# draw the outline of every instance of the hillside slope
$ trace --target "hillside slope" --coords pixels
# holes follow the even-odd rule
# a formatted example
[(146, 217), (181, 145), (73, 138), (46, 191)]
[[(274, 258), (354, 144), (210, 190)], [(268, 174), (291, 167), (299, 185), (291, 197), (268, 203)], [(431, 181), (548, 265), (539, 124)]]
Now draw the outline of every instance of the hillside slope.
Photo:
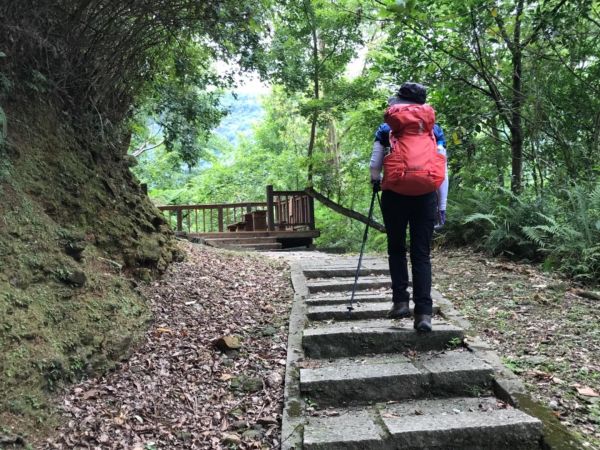
[(63, 384), (112, 367), (143, 334), (151, 317), (147, 305), (136, 291), (137, 279), (148, 279), (165, 268), (178, 255), (171, 232), (159, 212), (142, 192), (129, 170), (126, 152), (127, 140), (106, 137), (104, 141), (91, 141), (87, 136), (102, 135), (102, 130), (76, 130), (63, 112), (30, 98), (11, 101), (2, 105), (9, 119), (7, 140), (0, 152), (0, 436), (43, 431), (53, 425), (52, 394)]

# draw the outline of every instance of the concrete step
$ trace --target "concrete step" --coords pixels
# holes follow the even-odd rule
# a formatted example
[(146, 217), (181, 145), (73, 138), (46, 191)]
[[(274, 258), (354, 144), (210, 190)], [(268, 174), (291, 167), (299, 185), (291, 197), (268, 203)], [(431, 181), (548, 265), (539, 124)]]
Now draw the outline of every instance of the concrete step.
[[(354, 278), (339, 277), (341, 278), (313, 279), (307, 282), (307, 285), (309, 293), (326, 292), (351, 292), (354, 284)], [(368, 276), (366, 277), (359, 277), (357, 284), (357, 290), (372, 289), (379, 289), (383, 288), (387, 289), (391, 288), (391, 279), (387, 276)]]
[[(381, 319), (386, 318), (388, 313), (391, 308), (392, 304), (391, 300), (384, 302), (364, 302), (360, 301), (354, 303), (352, 313), (348, 315), (348, 301), (331, 305), (313, 306), (309, 306), (307, 312), (307, 316), (309, 320), (316, 321), (337, 320), (335, 321), (354, 320)], [(434, 314), (439, 311), (438, 304), (433, 304)], [(414, 305), (411, 304), (411, 311), (414, 311)]]
[(539, 450), (542, 431), (542, 425), (540, 421), (520, 411), (499, 403), (494, 398), (451, 398), (453, 399), (411, 401), (370, 408), (344, 409), (329, 411), (323, 417), (310, 417), (304, 428), (303, 445), (304, 450), (381, 449), (430, 450)]
[(216, 247), (225, 246), (245, 244), (252, 244), (277, 243), (277, 237), (233, 237), (231, 238), (212, 238), (204, 239), (205, 244)]
[(329, 362), (315, 361), (308, 361), (304, 363), (315, 367), (300, 369), (300, 384), (301, 392), (321, 407), (332, 405), (336, 406), (369, 402), (384, 402), (431, 396), (477, 396), (490, 393), (493, 370), (490, 366), (470, 352), (461, 349), (452, 351), (420, 354), (415, 358), (410, 359), (402, 355), (373, 356), (362, 358), (343, 358)]
[[(320, 293), (309, 296), (305, 301), (308, 306), (320, 306), (345, 304), (349, 302), (350, 298), (350, 293), (343, 294), (335, 293)], [(391, 290), (383, 289), (378, 290), (368, 291), (357, 291), (355, 294), (355, 301), (362, 303), (377, 303), (392, 302), (392, 294)]]
[[(338, 292), (321, 292), (310, 295), (305, 301), (308, 306), (319, 306), (345, 304), (349, 302), (351, 296), (351, 292), (340, 293)], [(383, 303), (392, 301), (392, 293), (391, 289), (381, 288), (380, 289), (368, 290), (357, 290), (355, 293), (355, 301), (362, 303)], [(432, 298), (434, 302), (444, 298), (439, 292), (432, 290)], [(412, 294), (412, 287), (408, 287), (409, 294)]]
[(304, 330), (302, 343), (307, 357), (312, 358), (326, 358), (352, 356), (376, 353), (391, 353), (412, 350), (423, 351), (444, 349), (451, 340), (463, 340), (463, 330), (446, 322), (433, 318), (433, 331), (429, 333), (420, 333), (414, 330), (413, 321), (409, 319), (399, 320), (376, 320), (345, 322), (326, 324), (318, 323)]
[[(307, 279), (341, 277), (354, 277), (356, 274), (357, 263), (353, 266), (344, 266), (322, 267), (306, 268), (302, 270)], [(389, 275), (389, 268), (386, 266), (363, 266), (360, 271), (359, 276), (362, 277), (370, 275)]]
[(308, 230), (302, 231), (298, 230), (294, 231), (290, 230), (286, 231), (268, 231), (264, 230), (262, 231), (250, 231), (228, 232), (193, 233), (183, 233), (183, 235), (193, 238), (209, 239), (216, 238), (250, 237), (271, 237), (286, 238), (291, 237), (295, 238), (310, 237), (317, 237), (321, 234), (319, 230)]
[(264, 243), (244, 244), (240, 244), (236, 246), (236, 247), (247, 250), (249, 249), (258, 250), (273, 250), (280, 249), (282, 248), (282, 244), (277, 242), (275, 243)]
[(282, 248), (282, 244), (277, 242), (271, 243), (258, 243), (236, 244), (226, 244), (228, 245), (222, 244), (216, 247), (227, 249), (234, 250), (259, 250), (257, 251), (266, 250), (277, 250)]

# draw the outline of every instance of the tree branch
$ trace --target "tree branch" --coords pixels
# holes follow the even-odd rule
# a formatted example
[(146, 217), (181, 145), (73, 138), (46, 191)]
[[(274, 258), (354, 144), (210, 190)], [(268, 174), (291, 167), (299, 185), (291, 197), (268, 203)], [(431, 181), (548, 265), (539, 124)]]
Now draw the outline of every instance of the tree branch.
[(159, 143), (153, 146), (147, 148), (147, 144), (150, 142), (146, 142), (141, 146), (136, 149), (132, 152), (132, 155), (137, 158), (138, 157), (147, 151), (154, 149), (164, 144), (164, 140)]
[(505, 26), (504, 21), (500, 16), (498, 13), (494, 18), (497, 24), (500, 31), (502, 37), (507, 45), (507, 46), (511, 52), (514, 52), (514, 44), (510, 39), (506, 30)]

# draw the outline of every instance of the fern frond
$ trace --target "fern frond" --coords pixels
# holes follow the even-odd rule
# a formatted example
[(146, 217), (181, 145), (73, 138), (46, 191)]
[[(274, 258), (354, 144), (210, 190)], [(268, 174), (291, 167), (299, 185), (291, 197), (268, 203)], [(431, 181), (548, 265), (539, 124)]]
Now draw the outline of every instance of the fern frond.
[(496, 224), (495, 219), (497, 219), (496, 215), (490, 214), (479, 213), (475, 213), (468, 216), (464, 219), (463, 220), (462, 224), (467, 224), (479, 221), (486, 221), (492, 225), (494, 227), (496, 227)]
[(542, 248), (546, 248), (546, 242), (545, 240), (546, 236), (540, 232), (539, 226), (534, 227), (523, 227), (522, 230), (526, 237), (531, 241), (537, 245)]

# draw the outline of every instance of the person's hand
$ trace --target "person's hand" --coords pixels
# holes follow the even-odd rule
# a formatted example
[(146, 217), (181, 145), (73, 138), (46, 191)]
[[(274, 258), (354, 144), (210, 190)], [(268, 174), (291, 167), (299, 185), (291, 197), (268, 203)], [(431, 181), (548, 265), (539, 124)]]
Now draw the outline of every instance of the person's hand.
[(380, 191), (381, 191), (381, 184), (380, 180), (371, 180), (371, 182), (374, 194)]
[(443, 226), (445, 224), (446, 220), (446, 211), (444, 210), (440, 210), (438, 214), (438, 220), (439, 226)]

